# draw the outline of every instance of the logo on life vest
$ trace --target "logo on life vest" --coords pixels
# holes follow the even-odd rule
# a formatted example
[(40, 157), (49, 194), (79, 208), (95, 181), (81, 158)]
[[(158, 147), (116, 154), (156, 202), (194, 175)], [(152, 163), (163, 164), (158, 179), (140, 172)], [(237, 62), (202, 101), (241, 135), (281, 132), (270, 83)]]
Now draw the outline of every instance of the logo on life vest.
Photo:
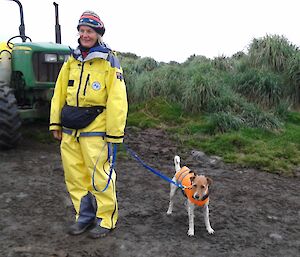
[(92, 87), (93, 89), (97, 91), (101, 89), (101, 87), (100, 83), (96, 81), (97, 82), (93, 82)]
[(116, 75), (117, 79), (121, 80), (120, 81), (124, 80), (123, 74), (119, 72), (116, 72)]

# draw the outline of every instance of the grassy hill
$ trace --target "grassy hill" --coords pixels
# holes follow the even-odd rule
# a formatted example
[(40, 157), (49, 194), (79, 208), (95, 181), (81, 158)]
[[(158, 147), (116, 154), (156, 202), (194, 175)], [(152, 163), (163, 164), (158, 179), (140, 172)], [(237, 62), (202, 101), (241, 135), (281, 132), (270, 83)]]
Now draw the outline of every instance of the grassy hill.
[(183, 63), (159, 63), (151, 58), (142, 58), (130, 53), (120, 53), (120, 58), (124, 71), (130, 107), (128, 125), (143, 127), (158, 127), (168, 130), (173, 137), (185, 147), (200, 149), (209, 154), (219, 155), (227, 162), (277, 173), (292, 174), (300, 166), (300, 116), (298, 111), (300, 104), (300, 51), (284, 37), (273, 35), (268, 35), (262, 38), (254, 39), (249, 46), (247, 53), (239, 52), (230, 57), (222, 56), (212, 59), (201, 56), (191, 56)]

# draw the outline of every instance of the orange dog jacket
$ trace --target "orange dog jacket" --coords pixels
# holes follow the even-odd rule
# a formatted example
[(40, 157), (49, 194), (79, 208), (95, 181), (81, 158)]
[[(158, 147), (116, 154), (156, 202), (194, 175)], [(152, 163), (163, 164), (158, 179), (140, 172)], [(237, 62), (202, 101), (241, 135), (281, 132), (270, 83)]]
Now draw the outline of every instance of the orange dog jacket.
[(183, 167), (182, 167), (180, 171), (178, 171), (175, 175), (175, 177), (178, 183), (179, 183), (185, 187), (183, 190), (184, 193), (187, 198), (193, 203), (199, 206), (203, 206), (204, 204), (208, 202), (209, 198), (207, 197), (203, 200), (195, 200), (193, 196), (195, 192), (195, 189), (192, 188), (192, 183), (190, 178), (194, 176), (195, 176), (194, 172), (191, 172), (190, 169), (185, 166)]

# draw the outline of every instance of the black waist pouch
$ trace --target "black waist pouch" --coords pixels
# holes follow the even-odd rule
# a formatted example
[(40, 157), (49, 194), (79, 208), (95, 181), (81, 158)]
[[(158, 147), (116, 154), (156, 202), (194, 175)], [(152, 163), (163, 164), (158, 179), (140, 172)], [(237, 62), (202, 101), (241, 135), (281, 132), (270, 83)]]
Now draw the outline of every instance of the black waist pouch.
[(62, 108), (61, 117), (61, 122), (62, 126), (67, 128), (74, 129), (81, 129), (86, 127), (93, 121), (94, 121), (99, 114), (102, 113), (105, 108), (104, 106), (81, 107), (79, 107), (66, 105)]

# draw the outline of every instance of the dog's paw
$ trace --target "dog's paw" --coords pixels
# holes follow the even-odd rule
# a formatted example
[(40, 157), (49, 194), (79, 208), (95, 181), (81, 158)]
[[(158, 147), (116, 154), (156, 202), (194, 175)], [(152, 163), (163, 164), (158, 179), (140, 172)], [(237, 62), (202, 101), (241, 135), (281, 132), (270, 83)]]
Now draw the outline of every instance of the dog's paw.
[(194, 236), (194, 231), (189, 229), (187, 233), (187, 235), (191, 237)]
[(214, 234), (214, 230), (212, 228), (208, 228), (207, 230), (209, 234)]

